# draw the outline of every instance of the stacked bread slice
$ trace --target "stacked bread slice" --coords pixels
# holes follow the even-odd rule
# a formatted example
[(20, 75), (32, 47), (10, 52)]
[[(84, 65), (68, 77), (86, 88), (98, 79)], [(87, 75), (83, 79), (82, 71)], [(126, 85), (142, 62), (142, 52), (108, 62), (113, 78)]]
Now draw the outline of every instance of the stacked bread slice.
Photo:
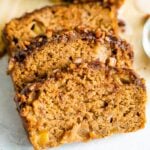
[(105, 67), (97, 61), (89, 64), (85, 63), (79, 64), (71, 64), (66, 68), (62, 68), (56, 71), (46, 80), (28, 85), (22, 92), (16, 95), (16, 101), (18, 103), (18, 108), (21, 116), (24, 120), (26, 128), (29, 134), (29, 137), (33, 145), (37, 148), (48, 146), (51, 147), (70, 142), (85, 141), (96, 138), (101, 138), (116, 133), (122, 133), (134, 131), (144, 127), (145, 117), (145, 89), (143, 79), (140, 79), (131, 69), (121, 69), (110, 67)]
[[(132, 65), (133, 57), (133, 53), (132, 49), (128, 43), (122, 39), (118, 38), (114, 35), (98, 35), (97, 36), (98, 32), (79, 30), (75, 30), (71, 31), (64, 31), (60, 33), (55, 33), (51, 37), (47, 38), (46, 36), (40, 36), (35, 39), (31, 43), (25, 50), (20, 51), (16, 52), (14, 56), (10, 58), (9, 67), (9, 71), (11, 74), (16, 90), (22, 90), (28, 83), (36, 81), (40, 79), (48, 76), (53, 70), (58, 69), (64, 67), (73, 62), (76, 63), (89, 62), (97, 60), (109, 66), (120, 67), (129, 67)], [(102, 32), (98, 34), (103, 34)]]
[(144, 79), (140, 78), (132, 69), (133, 57), (133, 51), (130, 45), (118, 36), (117, 11), (117, 7), (108, 3), (107, 5), (99, 2), (85, 2), (74, 4), (64, 4), (57, 6), (49, 6), (24, 15), (20, 18), (14, 19), (7, 24), (4, 30), (4, 37), (7, 44), (10, 56), (8, 69), (13, 81), (16, 93), (15, 100), (19, 113), (22, 118), (30, 140), (35, 149), (41, 149), (49, 147), (57, 146), (61, 144), (81, 141), (85, 141), (96, 138), (101, 138), (116, 133), (132, 132), (144, 127), (145, 121), (145, 110), (146, 92)]
[(113, 7), (107, 7), (103, 6), (98, 2), (94, 2), (96, 3), (73, 4), (68, 4), (53, 6), (48, 6), (43, 8), (39, 10), (35, 10), (34, 12), (25, 14), (24, 16), (18, 19), (15, 19), (9, 22), (6, 26), (4, 30), (4, 37), (5, 37), (9, 52), (11, 54), (15, 51), (19, 49), (24, 49), (31, 39), (39, 35), (44, 34), (44, 35), (51, 31), (60, 31), (64, 30), (73, 29), (77, 27), (80, 28), (89, 28), (92, 30), (100, 29), (104, 31), (111, 32), (109, 33), (117, 32), (117, 17), (116, 19), (117, 12), (115, 8)]

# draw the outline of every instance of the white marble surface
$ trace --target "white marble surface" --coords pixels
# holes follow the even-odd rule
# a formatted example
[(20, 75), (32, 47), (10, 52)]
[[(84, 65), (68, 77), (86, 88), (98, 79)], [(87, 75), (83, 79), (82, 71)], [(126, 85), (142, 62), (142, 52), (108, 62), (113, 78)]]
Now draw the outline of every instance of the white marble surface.
[[(147, 111), (147, 121), (146, 126), (144, 129), (134, 133), (124, 134), (111, 136), (104, 139), (96, 140), (86, 143), (78, 143), (66, 145), (56, 148), (51, 150), (84, 150), (82, 149), (89, 150), (146, 150), (150, 150), (150, 141), (149, 143), (150, 135), (150, 76), (150, 60), (145, 54), (142, 48), (142, 42), (141, 42), (143, 22), (142, 19), (144, 15), (143, 8), (147, 8), (144, 10), (150, 10), (150, 3), (146, 3), (143, 7), (144, 0), (142, 4), (142, 9), (139, 5), (132, 3), (137, 0), (128, 0), (120, 12), (120, 16), (126, 21), (127, 25), (127, 30), (122, 36), (132, 43), (135, 51), (135, 56), (134, 67), (141, 76), (143, 76), (146, 80), (148, 99), (146, 113)], [(6, 75), (7, 61), (7, 55), (0, 60), (0, 150), (31, 150), (33, 149), (26, 138), (26, 134), (22, 126), (22, 124), (18, 114), (16, 110), (15, 104), (13, 100), (14, 94), (13, 87), (11, 83), (10, 77)], [(0, 21), (1, 19), (0, 25), (3, 26), (4, 22), (17, 15), (19, 15), (26, 10), (30, 10), (34, 8), (40, 7), (49, 3), (48, 0), (32, 0), (32, 5), (30, 0), (15, 0), (15, 4), (13, 0), (0, 0)], [(11, 10), (11, 13), (8, 12)]]

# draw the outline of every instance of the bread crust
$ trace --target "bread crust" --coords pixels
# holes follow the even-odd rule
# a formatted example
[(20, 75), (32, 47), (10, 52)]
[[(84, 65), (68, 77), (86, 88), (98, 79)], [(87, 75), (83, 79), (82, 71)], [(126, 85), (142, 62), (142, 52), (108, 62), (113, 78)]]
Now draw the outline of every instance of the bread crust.
[(97, 138), (101, 138), (107, 136), (117, 133), (123, 133), (136, 131), (144, 127), (145, 121), (145, 108), (146, 96), (145, 83), (143, 79), (139, 78), (137, 74), (132, 69), (122, 69), (111, 67), (107, 67), (98, 62), (90, 62), (92, 63), (74, 64), (70, 64), (70, 66), (62, 69), (58, 69), (51, 77), (45, 80), (28, 85), (22, 92), (16, 95), (16, 101), (20, 115), (25, 122), (30, 141), (36, 149), (40, 149), (48, 147), (52, 147), (67, 143), (85, 141)]

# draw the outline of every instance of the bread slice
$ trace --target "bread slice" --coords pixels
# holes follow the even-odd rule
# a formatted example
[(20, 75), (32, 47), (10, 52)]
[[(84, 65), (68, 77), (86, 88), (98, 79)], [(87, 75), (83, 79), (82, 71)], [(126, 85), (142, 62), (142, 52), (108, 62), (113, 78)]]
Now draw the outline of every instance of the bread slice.
[(116, 9), (112, 7), (107, 7), (101, 6), (99, 2), (94, 2), (96, 3), (73, 4), (67, 5), (50, 6), (42, 8), (26, 14), (20, 18), (16, 19), (14, 19), (7, 24), (4, 30), (4, 36), (6, 43), (7, 46), (8, 44), (8, 50), (11, 54), (18, 49), (23, 49), (28, 41), (29, 41), (33, 38), (41, 34), (45, 34), (49, 31), (52, 30), (56, 31), (58, 30), (69, 29), (73, 29), (76, 27), (88, 27), (93, 29), (94, 30), (98, 28), (108, 32), (117, 32), (118, 25), (117, 24)]
[(70, 64), (70, 67), (55, 71), (53, 75), (49, 78), (40, 82), (36, 82), (23, 89), (21, 93), (16, 95), (16, 101), (20, 115), (23, 118), (28, 135), (31, 142), (36, 149), (41, 149), (47, 147), (52, 147), (67, 143), (73, 142), (86, 141), (91, 139), (100, 138), (117, 133), (124, 133), (138, 130), (144, 127), (145, 119), (145, 109), (146, 93), (144, 80), (140, 78), (130, 69), (121, 69), (110, 67), (105, 67), (98, 62), (93, 62), (89, 64), (85, 63), (80, 65), (74, 64)]
[(73, 30), (56, 33), (48, 38), (45, 36), (40, 36), (33, 41), (25, 50), (19, 51), (16, 53), (14, 57), (10, 59), (9, 66), (9, 71), (12, 77), (16, 90), (22, 89), (28, 82), (33, 82), (46, 76), (54, 70), (65, 66), (72, 62), (79, 63), (86, 61), (90, 61), (99, 60), (109, 66), (124, 67), (131, 67), (133, 59), (133, 53), (132, 49), (128, 43), (115, 36), (104, 33), (106, 32), (101, 32), (100, 30), (96, 32), (84, 30)]

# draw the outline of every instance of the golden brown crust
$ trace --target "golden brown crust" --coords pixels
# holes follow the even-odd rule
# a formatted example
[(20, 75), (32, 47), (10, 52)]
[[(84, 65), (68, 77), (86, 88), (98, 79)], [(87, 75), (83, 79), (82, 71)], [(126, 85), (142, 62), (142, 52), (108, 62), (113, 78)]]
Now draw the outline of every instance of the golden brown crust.
[(118, 8), (120, 8), (123, 4), (125, 0), (64, 0), (64, 1), (76, 3), (81, 3), (94, 2), (98, 2), (102, 4), (100, 5), (104, 5), (106, 7), (114, 6)]
[(29, 135), (29, 138), (34, 147), (38, 149), (48, 147), (57, 146), (61, 144), (79, 141), (85, 141), (96, 138), (101, 138), (116, 133), (124, 133), (138, 130), (144, 127), (145, 121), (145, 109), (146, 93), (144, 80), (138, 77), (133, 70), (127, 69), (121, 69), (110, 67), (106, 67), (102, 64), (97, 62), (93, 62), (89, 64), (85, 63), (81, 64), (70, 64), (70, 67), (65, 68), (55, 71), (53, 75), (49, 78), (40, 82), (36, 82), (26, 87), (21, 93), (16, 95), (16, 102), (18, 105), (20, 114), (26, 123), (26, 129)]

